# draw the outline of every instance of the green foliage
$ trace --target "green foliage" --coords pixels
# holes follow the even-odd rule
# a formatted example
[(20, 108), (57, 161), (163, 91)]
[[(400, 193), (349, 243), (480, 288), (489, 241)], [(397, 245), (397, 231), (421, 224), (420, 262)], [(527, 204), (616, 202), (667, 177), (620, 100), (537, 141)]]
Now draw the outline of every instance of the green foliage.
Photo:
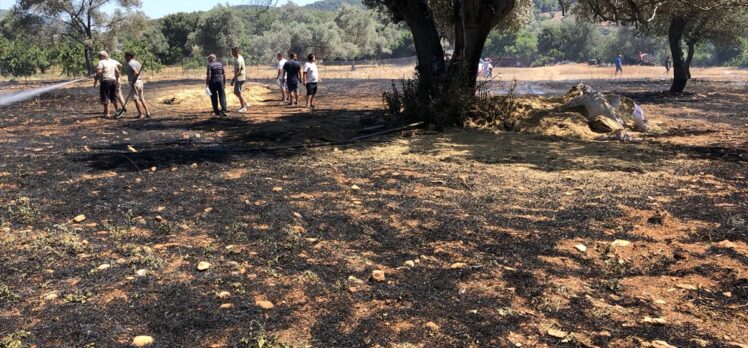
[(17, 77), (31, 76), (39, 69), (48, 67), (49, 63), (45, 54), (43, 54), (41, 49), (33, 43), (24, 40), (10, 41), (4, 38), (0, 37), (0, 74), (11, 75)]
[(206, 54), (215, 54), (220, 57), (224, 56), (228, 56), (232, 47), (238, 46), (245, 29), (244, 23), (232, 8), (219, 5), (213, 9), (203, 14), (200, 19), (197, 25), (197, 30), (191, 34), (188, 41), (195, 45), (199, 45)]
[(748, 38), (742, 38), (740, 48), (739, 53), (730, 60), (728, 64), (732, 66), (743, 67), (748, 67)]
[(86, 72), (86, 65), (84, 57), (84, 49), (83, 45), (76, 43), (61, 43), (49, 49), (52, 57), (52, 61), (61, 68), (64, 75), (71, 76), (78, 76)]
[(484, 49), (484, 56), (513, 57), (525, 62), (526, 65), (535, 59), (538, 48), (538, 37), (531, 29), (522, 29), (516, 32), (508, 31), (492, 31), (487, 40)]

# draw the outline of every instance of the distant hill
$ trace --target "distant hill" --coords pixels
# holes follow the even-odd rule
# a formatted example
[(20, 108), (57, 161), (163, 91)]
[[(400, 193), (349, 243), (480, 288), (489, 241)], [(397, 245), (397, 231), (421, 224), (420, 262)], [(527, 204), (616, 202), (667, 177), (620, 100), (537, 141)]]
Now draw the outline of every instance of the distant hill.
[(335, 11), (339, 9), (343, 4), (348, 4), (350, 5), (364, 7), (362, 0), (322, 0), (303, 6), (306, 8), (308, 8), (325, 11)]

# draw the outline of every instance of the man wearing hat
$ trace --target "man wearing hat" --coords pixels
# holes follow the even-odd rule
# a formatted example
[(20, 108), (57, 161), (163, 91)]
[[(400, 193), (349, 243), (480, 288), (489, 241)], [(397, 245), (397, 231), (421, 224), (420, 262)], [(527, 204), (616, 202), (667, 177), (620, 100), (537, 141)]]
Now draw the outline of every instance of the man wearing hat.
[(121, 105), (118, 97), (118, 93), (120, 70), (121, 65), (118, 61), (111, 59), (106, 51), (102, 51), (98, 53), (99, 63), (96, 69), (95, 82), (99, 80), (100, 88), (100, 100), (104, 107), (104, 113), (106, 118), (111, 118), (110, 106), (110, 102), (115, 105), (115, 110), (121, 108)]
[[(217, 61), (217, 58), (215, 54), (210, 54), (207, 58), (208, 62), (206, 82), (206, 87), (209, 89), (214, 115), (226, 117), (226, 99), (225, 90), (226, 76), (223, 64)], [(221, 109), (219, 111), (218, 104), (220, 100)]]

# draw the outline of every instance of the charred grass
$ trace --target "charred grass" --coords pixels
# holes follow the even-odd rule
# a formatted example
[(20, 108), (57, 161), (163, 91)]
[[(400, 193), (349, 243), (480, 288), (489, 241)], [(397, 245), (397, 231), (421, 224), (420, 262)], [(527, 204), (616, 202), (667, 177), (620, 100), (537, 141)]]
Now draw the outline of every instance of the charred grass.
[[(422, 131), (398, 133), (351, 145), (289, 149), (280, 147), (348, 139), (382, 118), (377, 90), (388, 82), (333, 80), (317, 111), (279, 106), (270, 94), (248, 114), (210, 120), (204, 111), (178, 105), (150, 120), (96, 120), (97, 106), (86, 106), (94, 94), (73, 88), (1, 112), (0, 133), (3, 160), (0, 171), (0, 346), (124, 347), (137, 335), (153, 336), (158, 347), (305, 347), (499, 347), (514, 345), (636, 347), (661, 339), (675, 346), (723, 346), (731, 342), (747, 343), (746, 322), (748, 255), (744, 118), (729, 115), (734, 98), (747, 98), (744, 90), (717, 88), (727, 110), (672, 110), (677, 101), (653, 98), (643, 106), (665, 132), (632, 144), (594, 142), (466, 129), (438, 133)], [(150, 86), (153, 94), (168, 98), (173, 86), (159, 82)], [(720, 123), (700, 123), (713, 132), (691, 135), (681, 130), (701, 128), (695, 116)], [(384, 282), (370, 280), (372, 270), (385, 270)], [(204, 273), (195, 269), (202, 260), (212, 264)], [(255, 302), (272, 301), (274, 308), (263, 310)], [(624, 85), (625, 92), (639, 93), (638, 85)], [(549, 328), (564, 331), (564, 337), (549, 335)], [(645, 317), (664, 318), (664, 322), (644, 322)], [(704, 148), (725, 148), (730, 156)], [(72, 221), (82, 213), (86, 221)]]

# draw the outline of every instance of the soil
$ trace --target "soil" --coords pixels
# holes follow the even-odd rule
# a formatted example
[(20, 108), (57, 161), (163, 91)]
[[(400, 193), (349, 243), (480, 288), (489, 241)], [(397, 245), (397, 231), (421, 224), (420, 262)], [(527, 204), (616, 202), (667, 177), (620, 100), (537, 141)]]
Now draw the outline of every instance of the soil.
[[(666, 81), (594, 81), (593, 87), (626, 95), (637, 101), (661, 132), (641, 135), (637, 143), (606, 142), (482, 129), (405, 130), (349, 144), (342, 141), (392, 126), (383, 122), (381, 95), (389, 80), (326, 79), (321, 86), (317, 109), (284, 106), (275, 87), (258, 80), (251, 83), (252, 103), (248, 113), (212, 119), (202, 85), (194, 80), (158, 80), (145, 85), (155, 116), (151, 119), (101, 120), (96, 91), (87, 86), (72, 86), (0, 111), (0, 346), (73, 347), (128, 347), (135, 336), (152, 336), (155, 347), (455, 347), (560, 346), (605, 347), (678, 346), (738, 347), (748, 343), (748, 119), (745, 108), (748, 92), (744, 86), (714, 81), (694, 81), (685, 96), (672, 97), (658, 91), (666, 89)], [(540, 82), (549, 89), (568, 90), (574, 82)], [(199, 262), (209, 262), (209, 268), (198, 271)], [(330, 146), (309, 146), (327, 142), (341, 142)], [(176, 96), (180, 103), (163, 104)]]

